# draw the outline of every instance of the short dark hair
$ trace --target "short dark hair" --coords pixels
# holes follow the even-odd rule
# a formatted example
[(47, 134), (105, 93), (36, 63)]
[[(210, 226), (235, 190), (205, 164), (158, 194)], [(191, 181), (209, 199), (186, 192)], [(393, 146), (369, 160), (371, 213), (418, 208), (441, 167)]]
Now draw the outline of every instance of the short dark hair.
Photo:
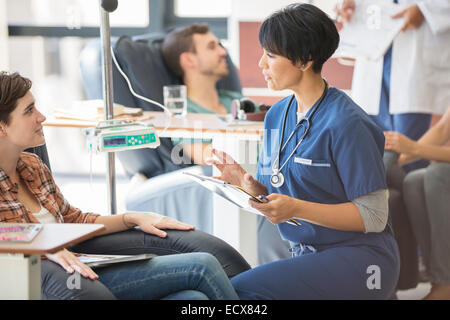
[(185, 52), (191, 52), (195, 53), (195, 47), (193, 41), (193, 34), (207, 34), (210, 30), (208, 24), (192, 24), (186, 27), (178, 28), (170, 32), (164, 39), (161, 49), (162, 55), (165, 62), (174, 74), (183, 78), (184, 72), (180, 64), (180, 55)]
[(32, 83), (28, 78), (22, 77), (19, 73), (15, 73), (9, 74), (6, 72), (0, 72), (0, 121), (8, 126), (10, 119), (10, 114), (14, 111), (17, 106), (17, 103), (19, 99), (25, 96), (27, 92), (31, 89)]
[(295, 65), (299, 62), (303, 64), (309, 61), (313, 61), (312, 69), (316, 72), (320, 72), (324, 63), (330, 58), (337, 48), (339, 43), (339, 34), (333, 21), (329, 18), (327, 14), (315, 6), (308, 4), (292, 4), (274, 13), (263, 22), (259, 31), (259, 40), (262, 47), (269, 52), (286, 57)]

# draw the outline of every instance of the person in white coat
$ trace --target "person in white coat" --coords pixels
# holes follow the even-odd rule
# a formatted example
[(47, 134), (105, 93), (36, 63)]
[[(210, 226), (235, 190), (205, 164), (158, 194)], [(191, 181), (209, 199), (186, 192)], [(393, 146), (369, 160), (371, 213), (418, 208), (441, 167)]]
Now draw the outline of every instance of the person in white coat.
[[(362, 58), (356, 59), (352, 85), (352, 99), (362, 107), (384, 131), (393, 131), (401, 133), (414, 140), (420, 138), (429, 128), (432, 114), (443, 114), (450, 100), (450, 1), (446, 0), (393, 0), (406, 8), (392, 18), (404, 18), (403, 30), (394, 40), (392, 45), (381, 60), (371, 61)], [(340, 19), (344, 23), (349, 22), (359, 0), (344, 0), (336, 9)], [(403, 167), (407, 172), (427, 165), (427, 161), (420, 161)]]

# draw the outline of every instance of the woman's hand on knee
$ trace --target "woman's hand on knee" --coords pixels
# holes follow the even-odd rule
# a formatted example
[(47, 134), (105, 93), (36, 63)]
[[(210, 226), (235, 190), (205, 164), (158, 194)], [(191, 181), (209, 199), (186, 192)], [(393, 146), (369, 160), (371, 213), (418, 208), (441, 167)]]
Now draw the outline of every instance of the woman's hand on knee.
[(58, 264), (62, 267), (69, 273), (73, 273), (76, 271), (80, 273), (84, 277), (89, 279), (94, 280), (98, 279), (99, 277), (93, 270), (82, 262), (78, 260), (75, 254), (65, 249), (57, 252), (53, 254), (46, 254), (47, 259), (54, 262)]
[(168, 217), (155, 213), (150, 212), (148, 213), (128, 213), (126, 214), (128, 218), (127, 220), (133, 223), (137, 226), (143, 231), (147, 233), (156, 235), (162, 238), (166, 238), (167, 233), (160, 229), (190, 230), (194, 230), (196, 228), (193, 226)]

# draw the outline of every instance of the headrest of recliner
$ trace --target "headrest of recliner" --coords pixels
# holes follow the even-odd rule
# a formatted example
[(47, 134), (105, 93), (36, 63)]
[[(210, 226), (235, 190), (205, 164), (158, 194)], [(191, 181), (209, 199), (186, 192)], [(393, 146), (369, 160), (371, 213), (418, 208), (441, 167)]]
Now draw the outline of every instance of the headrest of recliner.
[[(118, 39), (114, 38), (111, 41), (117, 61), (125, 73), (129, 78), (132, 86), (136, 93), (163, 104), (163, 86), (169, 84), (181, 84), (182, 80), (173, 74), (164, 62), (160, 48), (165, 35), (164, 33), (151, 33), (131, 38), (127, 36), (123, 36)], [(102, 89), (101, 45), (99, 40), (95, 40), (88, 43), (83, 50), (80, 57), (80, 62), (84, 86), (89, 99), (101, 99), (103, 94)], [(125, 81), (113, 62), (113, 79), (114, 101), (129, 107), (140, 107), (146, 110), (162, 111), (159, 107), (132, 96)], [(217, 89), (224, 89), (232, 91), (241, 92), (242, 90), (237, 70), (228, 54), (227, 61), (230, 72), (228, 76), (220, 80), (217, 84)]]
[[(181, 83), (181, 80), (173, 75), (168, 69), (163, 60), (160, 50), (160, 42), (154, 41), (148, 44), (142, 41), (134, 41), (129, 37), (123, 35), (116, 43), (114, 47), (116, 58), (122, 69), (129, 78), (135, 92), (148, 98), (163, 104), (163, 86), (169, 84), (174, 84)], [(158, 107), (136, 98), (136, 106), (141, 107), (146, 110), (163, 111)]]
[[(181, 84), (182, 80), (171, 72), (165, 63), (161, 53), (161, 45), (163, 41), (164, 34), (158, 33), (131, 38), (126, 36), (121, 37), (115, 44), (114, 49), (117, 59), (122, 69), (129, 77), (134, 90), (139, 94), (163, 104), (163, 86), (169, 84)], [(228, 54), (227, 61), (230, 72), (228, 76), (220, 80), (217, 85), (218, 89), (223, 89), (240, 92), (242, 90), (237, 71)], [(135, 98), (137, 106), (141, 107), (147, 110), (162, 111), (157, 107)]]

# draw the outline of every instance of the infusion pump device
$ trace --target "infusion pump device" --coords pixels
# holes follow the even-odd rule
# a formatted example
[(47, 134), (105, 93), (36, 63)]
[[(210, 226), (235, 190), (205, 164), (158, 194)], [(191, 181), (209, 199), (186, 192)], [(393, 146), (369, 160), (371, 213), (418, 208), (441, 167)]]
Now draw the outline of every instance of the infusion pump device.
[(145, 148), (155, 148), (159, 146), (160, 142), (155, 129), (151, 124), (140, 122), (132, 122), (124, 120), (106, 120), (99, 123), (96, 127), (85, 129), (84, 132), (87, 137), (88, 146), (93, 150), (99, 152), (113, 152)]

